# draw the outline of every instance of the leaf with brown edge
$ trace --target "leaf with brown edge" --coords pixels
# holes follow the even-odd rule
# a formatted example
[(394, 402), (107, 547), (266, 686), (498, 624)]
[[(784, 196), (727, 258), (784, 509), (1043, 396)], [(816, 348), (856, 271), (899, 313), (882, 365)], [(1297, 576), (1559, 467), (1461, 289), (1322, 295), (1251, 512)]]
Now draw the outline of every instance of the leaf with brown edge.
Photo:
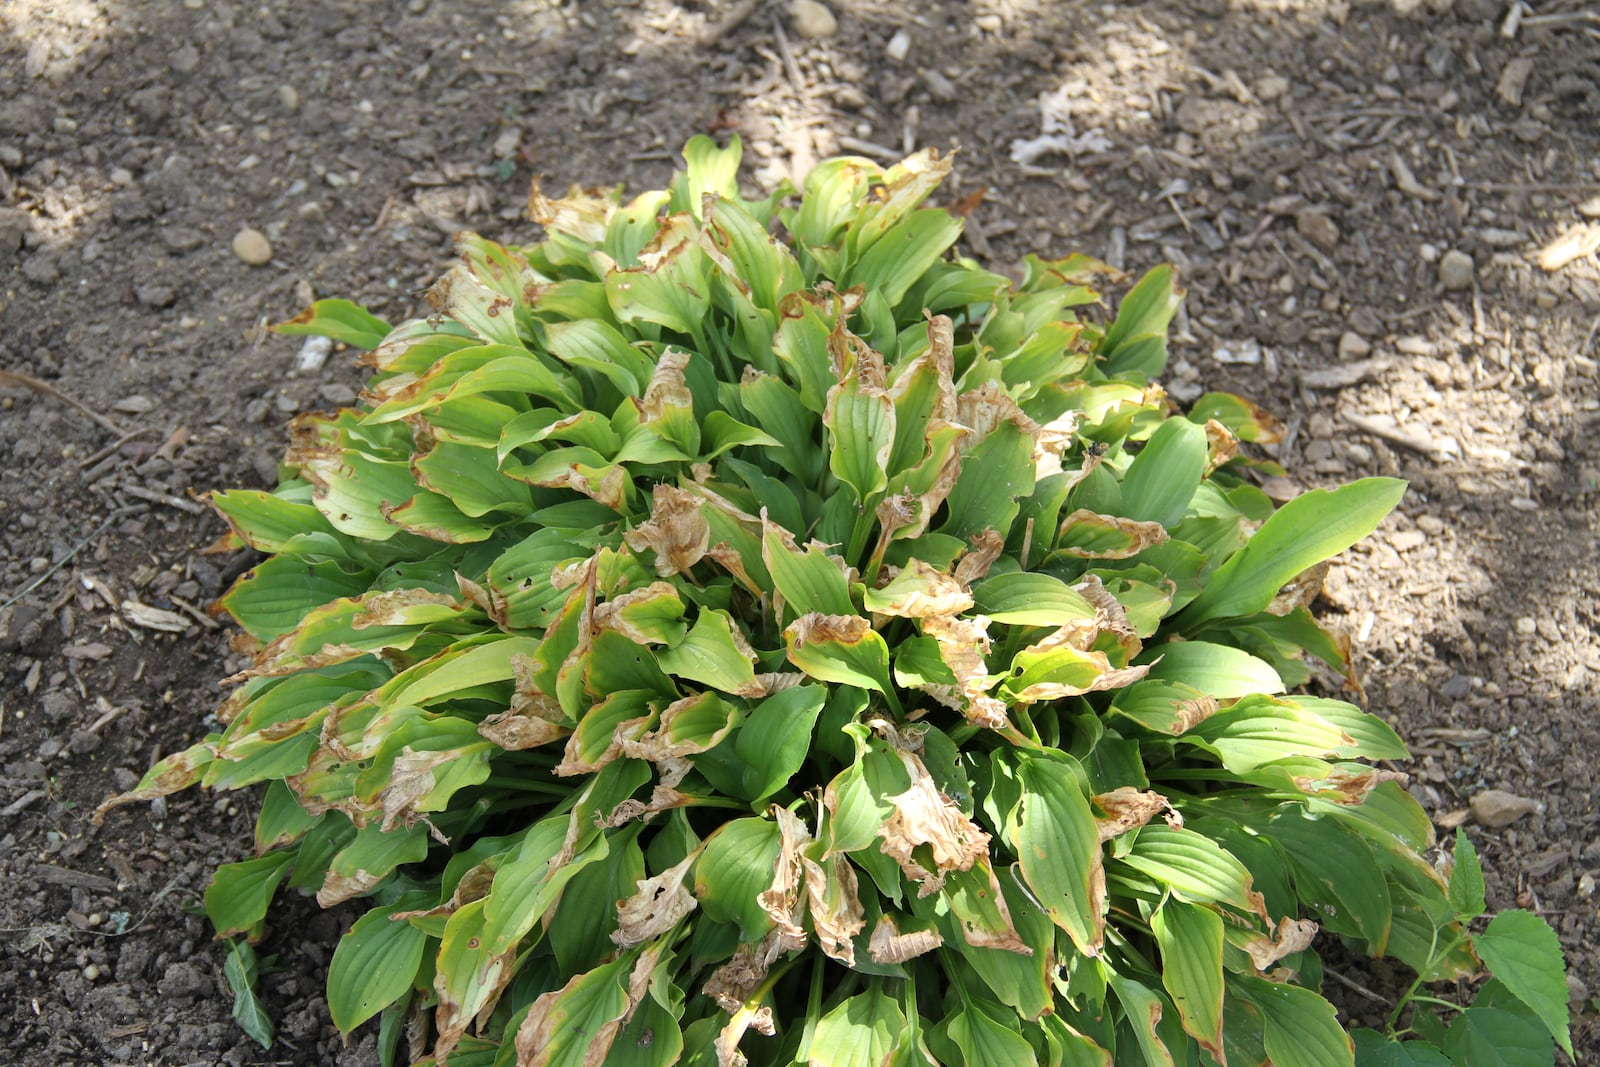
[(200, 780), (206, 768), (216, 757), (217, 745), (220, 735), (212, 735), (211, 739), (169, 756), (159, 762), (146, 773), (134, 789), (108, 798), (95, 809), (91, 821), (95, 825), (100, 825), (106, 813), (122, 805), (166, 796), (184, 790)]
[(535, 1000), (517, 1030), (514, 1041), (519, 1067), (598, 1067), (605, 1062), (632, 1002), (623, 978), (634, 962), (626, 956), (573, 977), (560, 989), (545, 993)]
[(656, 573), (663, 577), (686, 573), (707, 553), (710, 543), (710, 525), (701, 513), (702, 501), (700, 497), (661, 482), (653, 488), (651, 519), (624, 534), (625, 542), (636, 551), (654, 551)]
[(738, 707), (723, 700), (714, 692), (704, 691), (677, 700), (661, 711), (658, 727), (635, 738), (623, 736), (619, 738), (621, 753), (630, 758), (659, 762), (705, 752), (719, 744), (743, 718), (743, 713)]
[(1249, 954), (1256, 971), (1265, 973), (1283, 958), (1310, 947), (1318, 931), (1318, 924), (1312, 921), (1282, 917), (1278, 922), (1274, 931), (1269, 923), (1268, 933), (1231, 927), (1227, 930), (1229, 942)]
[(986, 694), (1000, 679), (990, 677), (984, 657), (991, 646), (984, 617), (964, 618), (934, 616), (921, 620), (923, 633), (936, 640), (940, 657), (958, 681), (958, 706), (973, 724), (993, 728), (1003, 726), (1007, 722), (1004, 704)]
[(863, 602), (867, 610), (879, 614), (905, 618), (925, 618), (929, 616), (956, 616), (973, 606), (973, 598), (957, 579), (913, 557), (886, 585), (866, 591)]
[(593, 617), (595, 629), (611, 629), (642, 646), (657, 644), (672, 645), (681, 640), (688, 627), (682, 620), (686, 608), (675, 587), (666, 582), (658, 581), (643, 588), (630, 590), (597, 605)]
[(969, 945), (1030, 956), (1035, 952), (1023, 939), (1017, 930), (989, 857), (986, 855), (969, 869), (949, 871), (945, 876), (942, 892), (951, 909), (963, 938)]
[(1064, 556), (1095, 559), (1125, 559), (1136, 555), (1150, 547), (1163, 544), (1171, 537), (1165, 527), (1159, 522), (1133, 520), (1110, 515), (1099, 514), (1087, 509), (1078, 509), (1066, 517), (1059, 526), (1055, 551)]
[(872, 629), (869, 620), (855, 615), (826, 615), (814, 612), (801, 617), (783, 631), (788, 660), (812, 678), (822, 681), (863, 687), (881, 692), (893, 707), (898, 708), (898, 700), (890, 677), (887, 645), (881, 635)]

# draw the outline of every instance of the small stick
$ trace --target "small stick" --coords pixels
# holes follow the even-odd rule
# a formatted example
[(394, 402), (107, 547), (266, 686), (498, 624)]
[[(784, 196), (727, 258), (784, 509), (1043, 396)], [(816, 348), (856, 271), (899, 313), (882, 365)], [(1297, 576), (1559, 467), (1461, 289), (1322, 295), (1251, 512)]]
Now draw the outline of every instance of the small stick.
[(205, 509), (198, 504), (169, 494), (157, 492), (129, 483), (123, 483), (118, 487), (121, 491), (139, 499), (168, 506), (192, 514), (205, 514)]
[(78, 401), (45, 382), (24, 374), (0, 370), (0, 386), (18, 386), (57, 400), (75, 408), (102, 428), (120, 436), (125, 432), (115, 423)]
[(9, 599), (4, 604), (0, 604), (0, 610), (11, 606), (40, 586), (91, 543), (96, 538), (116, 519), (126, 512), (120, 509), (103, 520), (91, 533), (78, 543), (59, 561), (50, 567), (37, 578)]
[(1389, 1004), (1388, 1000), (1353, 980), (1330, 969), (1325, 968), (1323, 973), (1355, 992), (1373, 1001), (1384, 1004)]
[(709, 47), (737, 29), (753, 15), (760, 5), (760, 0), (744, 0), (733, 5), (723, 17), (703, 29), (698, 42), (701, 47)]
[(809, 94), (790, 43), (778, 16), (774, 14), (773, 21), (774, 33), (786, 74), (797, 96), (802, 100), (808, 99)]
[(111, 455), (127, 443), (138, 438), (151, 435), (156, 431), (150, 427), (143, 427), (124, 434), (115, 442), (99, 450), (80, 462), (80, 469), (86, 469)]

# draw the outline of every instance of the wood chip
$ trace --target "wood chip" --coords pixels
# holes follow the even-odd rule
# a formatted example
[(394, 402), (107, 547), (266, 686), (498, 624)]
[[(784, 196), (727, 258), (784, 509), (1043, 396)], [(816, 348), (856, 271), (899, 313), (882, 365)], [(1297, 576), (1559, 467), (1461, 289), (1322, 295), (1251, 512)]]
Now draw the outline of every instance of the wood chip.
[(48, 864), (36, 864), (32, 872), (42, 881), (56, 885), (102, 892), (109, 892), (116, 890), (116, 883), (111, 879), (104, 876)]
[(1537, 255), (1538, 265), (1547, 272), (1553, 272), (1600, 249), (1600, 224), (1586, 224), (1573, 228), (1543, 247)]
[(1332, 389), (1343, 388), (1378, 376), (1392, 367), (1392, 360), (1380, 357), (1333, 366), (1320, 370), (1301, 372), (1300, 384), (1312, 389)]
[(96, 642), (79, 645), (69, 646), (61, 649), (61, 655), (69, 659), (82, 659), (97, 660), (107, 658), (113, 654), (113, 650), (107, 645)]
[(1357, 429), (1434, 459), (1440, 459), (1459, 451), (1459, 447), (1455, 441), (1448, 439), (1440, 440), (1419, 436), (1401, 428), (1390, 418), (1368, 416), (1355, 413), (1344, 413), (1344, 420)]
[(1412, 171), (1398, 153), (1392, 153), (1390, 157), (1390, 169), (1399, 190), (1409, 195), (1427, 201), (1434, 201), (1440, 199), (1439, 193), (1420, 184)]
[(134, 625), (145, 629), (163, 632), (184, 633), (194, 624), (187, 616), (174, 612), (154, 607), (132, 599), (124, 599), (121, 604), (122, 613), (127, 620)]

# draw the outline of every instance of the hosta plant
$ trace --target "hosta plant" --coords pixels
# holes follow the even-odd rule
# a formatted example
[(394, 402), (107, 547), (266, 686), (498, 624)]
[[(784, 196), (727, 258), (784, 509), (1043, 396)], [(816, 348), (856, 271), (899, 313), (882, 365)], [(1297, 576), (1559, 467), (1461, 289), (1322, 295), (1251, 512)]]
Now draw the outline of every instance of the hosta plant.
[[(1181, 414), (1157, 385), (1179, 296), (1169, 269), (1152, 271), (1103, 317), (1096, 260), (1028, 258), (1017, 282), (950, 255), (961, 221), (924, 203), (950, 166), (926, 151), (890, 168), (839, 158), (761, 201), (738, 194), (738, 151), (696, 137), (671, 188), (625, 199), (617, 189), (530, 197), (544, 240), (517, 248), (463, 235), (460, 262), (430, 293), (431, 315), (392, 327), (349, 303), (325, 300), (282, 329), (330, 336), (364, 351), (374, 376), (358, 408), (298, 418), (277, 489), (214, 493), (232, 540), (266, 555), (220, 602), (248, 635), (255, 659), (218, 713), (221, 731), (161, 763), (123, 802), (199, 784), (230, 789), (265, 782), (254, 859), (222, 867), (204, 898), (244, 995), (272, 897), (283, 886), (366, 907), (331, 960), (327, 1005), (345, 1032), (378, 1015), (384, 1061), (471, 1065), (1263, 1064), (1350, 1064), (1355, 1046), (1319, 990), (1323, 944), (1400, 959), (1425, 982), (1470, 975), (1499, 954), (1493, 1001), (1436, 1022), (1433, 1044), (1566, 1037), (1565, 998), (1549, 989), (1553, 935), (1529, 915), (1474, 947), (1463, 921), (1482, 909), (1481, 887), (1430, 866), (1431, 824), (1382, 762), (1406, 753), (1385, 722), (1334, 698), (1285, 695), (1344, 654), (1308, 611), (1327, 560), (1373, 530), (1404, 490), (1385, 478), (1303, 494), (1277, 510), (1251, 478), (1271, 466), (1240, 451), (1274, 432), (1268, 417), (1237, 397), (1212, 393)], [(1391, 1043), (1408, 1014), (1361, 1046), (1424, 1056), (1433, 1045)]]

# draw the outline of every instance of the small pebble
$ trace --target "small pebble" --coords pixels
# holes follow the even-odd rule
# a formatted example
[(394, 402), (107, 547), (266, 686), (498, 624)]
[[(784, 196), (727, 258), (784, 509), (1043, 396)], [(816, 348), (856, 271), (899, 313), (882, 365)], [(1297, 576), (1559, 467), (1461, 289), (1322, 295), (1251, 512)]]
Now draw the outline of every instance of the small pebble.
[(837, 19), (829, 8), (816, 0), (793, 0), (790, 11), (795, 31), (799, 36), (809, 39), (822, 39), (834, 36), (838, 29)]
[(1354, 360), (1363, 358), (1371, 353), (1371, 344), (1354, 331), (1345, 331), (1341, 336), (1338, 343), (1338, 352), (1341, 359), (1346, 360)]
[(996, 14), (985, 14), (974, 19), (974, 25), (981, 31), (992, 34), (1000, 32), (1003, 26), (1002, 17)]
[(1440, 253), (1438, 248), (1434, 245), (1430, 243), (1423, 243), (1419, 248), (1419, 255), (1422, 260), (1427, 263), (1433, 263), (1438, 260)]
[(885, 50), (886, 56), (894, 62), (902, 62), (909, 53), (911, 42), (910, 34), (903, 28), (896, 31), (888, 43)]
[(1521, 617), (1516, 620), (1515, 625), (1516, 632), (1520, 635), (1525, 636), (1531, 636), (1535, 634), (1537, 629), (1535, 620), (1531, 617)]
[(96, 982), (101, 976), (102, 972), (98, 965), (92, 963), (82, 968), (82, 974), (84, 978), (90, 982)]
[(1296, 221), (1299, 232), (1326, 252), (1333, 251), (1339, 243), (1341, 235), (1337, 226), (1329, 216), (1323, 213), (1314, 211), (1303, 211), (1297, 217)]
[(1447, 290), (1462, 290), (1470, 287), (1474, 281), (1475, 265), (1471, 256), (1459, 250), (1453, 249), (1444, 253), (1439, 262), (1438, 271), (1440, 284)]
[(1535, 303), (1541, 310), (1551, 310), (1555, 308), (1559, 302), (1558, 298), (1555, 294), (1548, 291), (1540, 291), (1535, 296)]
[(232, 240), (232, 250), (241, 261), (253, 266), (266, 265), (273, 257), (273, 248), (263, 233), (251, 228), (247, 228), (240, 231)]
[(155, 402), (143, 394), (134, 394), (119, 400), (113, 404), (113, 409), (119, 412), (131, 414), (141, 414), (152, 410), (155, 406)]
[(300, 98), (298, 92), (292, 85), (281, 85), (277, 91), (278, 100), (280, 105), (284, 110), (292, 113), (298, 111), (300, 104)]

